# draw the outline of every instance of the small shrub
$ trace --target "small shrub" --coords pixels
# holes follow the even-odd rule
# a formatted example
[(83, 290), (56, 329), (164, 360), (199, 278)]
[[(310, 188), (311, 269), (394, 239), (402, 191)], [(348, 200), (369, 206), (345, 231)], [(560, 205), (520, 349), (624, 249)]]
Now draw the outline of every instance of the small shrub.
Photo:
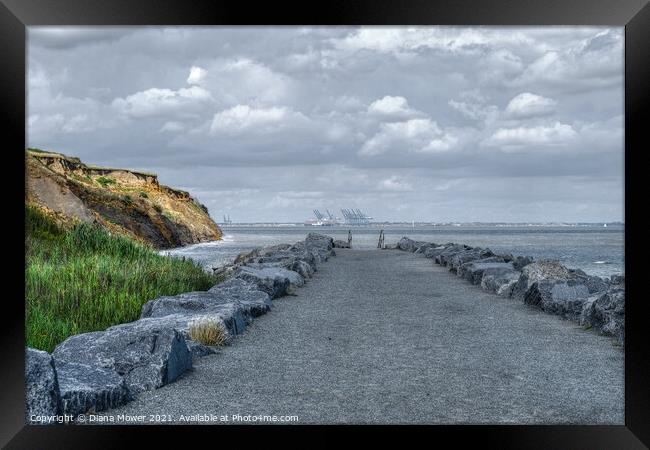
[(115, 180), (103, 176), (99, 176), (96, 181), (103, 187), (107, 187), (108, 185), (115, 184)]
[(219, 320), (210, 318), (206, 319), (198, 319), (190, 324), (188, 332), (190, 339), (205, 345), (212, 346), (220, 346), (225, 344), (228, 338), (228, 332)]
[(142, 190), (139, 194), (140, 197), (143, 198), (148, 198), (148, 194), (146, 192), (142, 192)]

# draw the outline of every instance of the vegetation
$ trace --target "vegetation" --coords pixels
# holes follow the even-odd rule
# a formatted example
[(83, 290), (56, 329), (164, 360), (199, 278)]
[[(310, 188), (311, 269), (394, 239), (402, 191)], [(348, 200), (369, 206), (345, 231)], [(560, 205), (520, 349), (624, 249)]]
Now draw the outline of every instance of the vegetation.
[(188, 334), (191, 339), (202, 344), (210, 346), (219, 346), (224, 345), (228, 337), (228, 333), (220, 321), (213, 319), (201, 319), (194, 322), (189, 325)]
[(69, 336), (78, 333), (101, 330), (113, 325), (135, 320), (139, 317), (142, 305), (148, 300), (165, 295), (175, 295), (182, 292), (207, 289), (219, 281), (192, 261), (162, 256), (150, 248), (122, 236), (111, 235), (99, 226), (82, 223), (66, 229), (59, 227), (54, 221), (34, 207), (26, 206), (26, 266), (25, 270), (26, 334), (28, 346), (49, 351)]
[(108, 185), (116, 183), (114, 179), (102, 176), (101, 176), (96, 179), (96, 180), (102, 187), (106, 188)]

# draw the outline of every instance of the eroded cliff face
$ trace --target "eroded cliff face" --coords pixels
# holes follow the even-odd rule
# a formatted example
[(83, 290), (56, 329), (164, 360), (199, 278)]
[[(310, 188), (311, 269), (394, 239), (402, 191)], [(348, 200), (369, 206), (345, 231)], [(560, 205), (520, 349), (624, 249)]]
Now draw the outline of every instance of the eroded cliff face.
[(161, 249), (221, 239), (221, 231), (208, 214), (207, 208), (194, 199), (188, 192), (160, 185), (155, 174), (129, 170), (86, 165), (78, 159), (61, 154), (30, 149), (26, 151), (26, 202), (38, 207), (63, 224), (79, 221), (99, 224), (114, 233), (123, 234)]

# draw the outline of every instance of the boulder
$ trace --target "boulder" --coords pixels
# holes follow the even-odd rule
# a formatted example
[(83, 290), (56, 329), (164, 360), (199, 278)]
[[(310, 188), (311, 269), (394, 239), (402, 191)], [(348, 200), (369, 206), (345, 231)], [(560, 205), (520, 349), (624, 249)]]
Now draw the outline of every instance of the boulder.
[(448, 248), (445, 246), (436, 246), (434, 247), (430, 247), (426, 248), (424, 252), (424, 256), (427, 258), (434, 258)]
[(520, 278), (513, 288), (512, 297), (523, 300), (526, 293), (534, 283), (547, 279), (566, 280), (570, 278), (571, 274), (570, 270), (558, 262), (550, 260), (543, 260), (526, 265), (522, 270)]
[(524, 303), (536, 306), (549, 313), (558, 315), (574, 321), (579, 321), (585, 303), (590, 294), (587, 286), (579, 280), (572, 280), (561, 281), (550, 279), (552, 280), (542, 280), (534, 283), (524, 296)]
[(235, 276), (256, 285), (258, 289), (270, 295), (272, 299), (285, 295), (288, 289), (291, 284), (301, 285), (305, 282), (298, 273), (280, 268), (263, 268), (257, 269), (252, 267), (244, 266), (237, 271)]
[(625, 335), (625, 289), (618, 287), (612, 287), (605, 293), (591, 297), (585, 303), (582, 313), (581, 320), (581, 324), (590, 326), (608, 335), (614, 336), (618, 342), (623, 343)]
[(613, 275), (610, 277), (609, 284), (612, 285), (616, 285), (621, 287), (624, 288), (625, 282), (625, 276), (623, 275)]
[(486, 291), (494, 293), (500, 296), (510, 297), (512, 289), (519, 279), (520, 273), (521, 272), (515, 271), (506, 272), (501, 273), (501, 272), (493, 274), (483, 274), (481, 281), (481, 288)]
[(309, 248), (318, 248), (326, 250), (331, 250), (334, 246), (334, 241), (331, 237), (316, 233), (309, 233), (305, 240), (305, 245)]
[(423, 254), (429, 249), (438, 247), (438, 245), (434, 243), (425, 243), (425, 244), (418, 246), (414, 252), (414, 253), (419, 254)]
[(457, 272), (460, 266), (468, 262), (479, 260), (481, 260), (492, 257), (494, 258), (493, 261), (503, 262), (503, 259), (499, 257), (494, 257), (494, 253), (487, 249), (474, 248), (456, 254), (450, 257), (448, 261), (447, 265), (452, 272)]
[[(238, 278), (233, 278), (215, 286), (207, 292), (191, 292), (169, 297), (161, 297), (148, 302), (142, 307), (141, 321), (148, 318), (156, 319), (158, 324), (173, 328), (183, 333), (185, 339), (189, 339), (188, 332), (190, 324), (195, 320), (204, 319), (213, 319), (221, 322), (230, 335), (240, 334), (254, 318), (264, 314), (271, 309), (271, 298), (266, 292), (260, 291), (256, 285)], [(142, 326), (148, 326), (148, 322), (141, 322)]]
[(445, 249), (438, 253), (434, 258), (436, 263), (444, 266), (448, 265), (448, 264), (453, 256), (471, 249), (472, 248), (464, 245), (454, 244), (450, 244), (452, 245), (447, 245)]
[(243, 252), (241, 253), (234, 259), (233, 264), (238, 266), (252, 260), (252, 259), (257, 257), (260, 256), (261, 248), (256, 248), (248, 252)]
[(98, 412), (124, 405), (132, 399), (124, 378), (112, 369), (86, 363), (70, 362), (62, 360), (56, 362), (60, 393), (61, 413), (75, 415)]
[(397, 248), (404, 251), (415, 252), (417, 248), (428, 243), (420, 241), (415, 241), (406, 237), (404, 237), (399, 240), (397, 244)]
[(25, 367), (25, 407), (26, 421), (29, 423), (40, 423), (32, 418), (34, 416), (53, 416), (58, 415), (62, 412), (59, 394), (59, 385), (53, 359), (49, 353), (31, 348), (27, 348), (26, 352)]
[(65, 412), (69, 412), (73, 409), (79, 413), (93, 409), (97, 411), (112, 407), (128, 400), (129, 396), (147, 390), (155, 389), (173, 381), (192, 366), (192, 358), (183, 335), (178, 331), (161, 323), (152, 322), (145, 326), (139, 321), (111, 327), (102, 332), (86, 333), (72, 336), (57, 346), (53, 353), (58, 375), (62, 402)]
[(608, 283), (599, 277), (591, 276), (580, 270), (569, 269), (555, 261), (544, 260), (524, 265), (519, 279), (512, 289), (512, 296), (521, 300), (527, 304), (538, 307), (547, 312), (558, 315), (574, 321), (580, 321), (582, 313), (588, 298), (597, 293), (607, 291)]
[(529, 256), (517, 256), (513, 258), (512, 259), (513, 267), (517, 270), (521, 270), (526, 266), (534, 262), (533, 258)]
[(346, 242), (348, 241), (338, 240), (334, 240), (333, 243), (333, 247), (336, 248), (344, 248), (348, 249), (351, 248), (350, 243)]
[(488, 275), (497, 277), (501, 277), (513, 272), (516, 272), (513, 267), (512, 263), (507, 263), (498, 261), (498, 258), (486, 258), (462, 264), (457, 271), (458, 276), (467, 280), (476, 285), (481, 284), (483, 276)]

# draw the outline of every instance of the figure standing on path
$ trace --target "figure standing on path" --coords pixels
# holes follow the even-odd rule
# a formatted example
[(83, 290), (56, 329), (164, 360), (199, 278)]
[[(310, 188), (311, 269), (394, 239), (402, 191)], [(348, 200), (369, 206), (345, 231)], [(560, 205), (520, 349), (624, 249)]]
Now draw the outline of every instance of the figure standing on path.
[(383, 228), (381, 231), (380, 229), (380, 234), (378, 243), (378, 247), (377, 248), (383, 249), (384, 247), (384, 233)]
[(350, 247), (351, 248), (352, 237), (351, 230), (349, 230), (348, 235), (348, 244)]

